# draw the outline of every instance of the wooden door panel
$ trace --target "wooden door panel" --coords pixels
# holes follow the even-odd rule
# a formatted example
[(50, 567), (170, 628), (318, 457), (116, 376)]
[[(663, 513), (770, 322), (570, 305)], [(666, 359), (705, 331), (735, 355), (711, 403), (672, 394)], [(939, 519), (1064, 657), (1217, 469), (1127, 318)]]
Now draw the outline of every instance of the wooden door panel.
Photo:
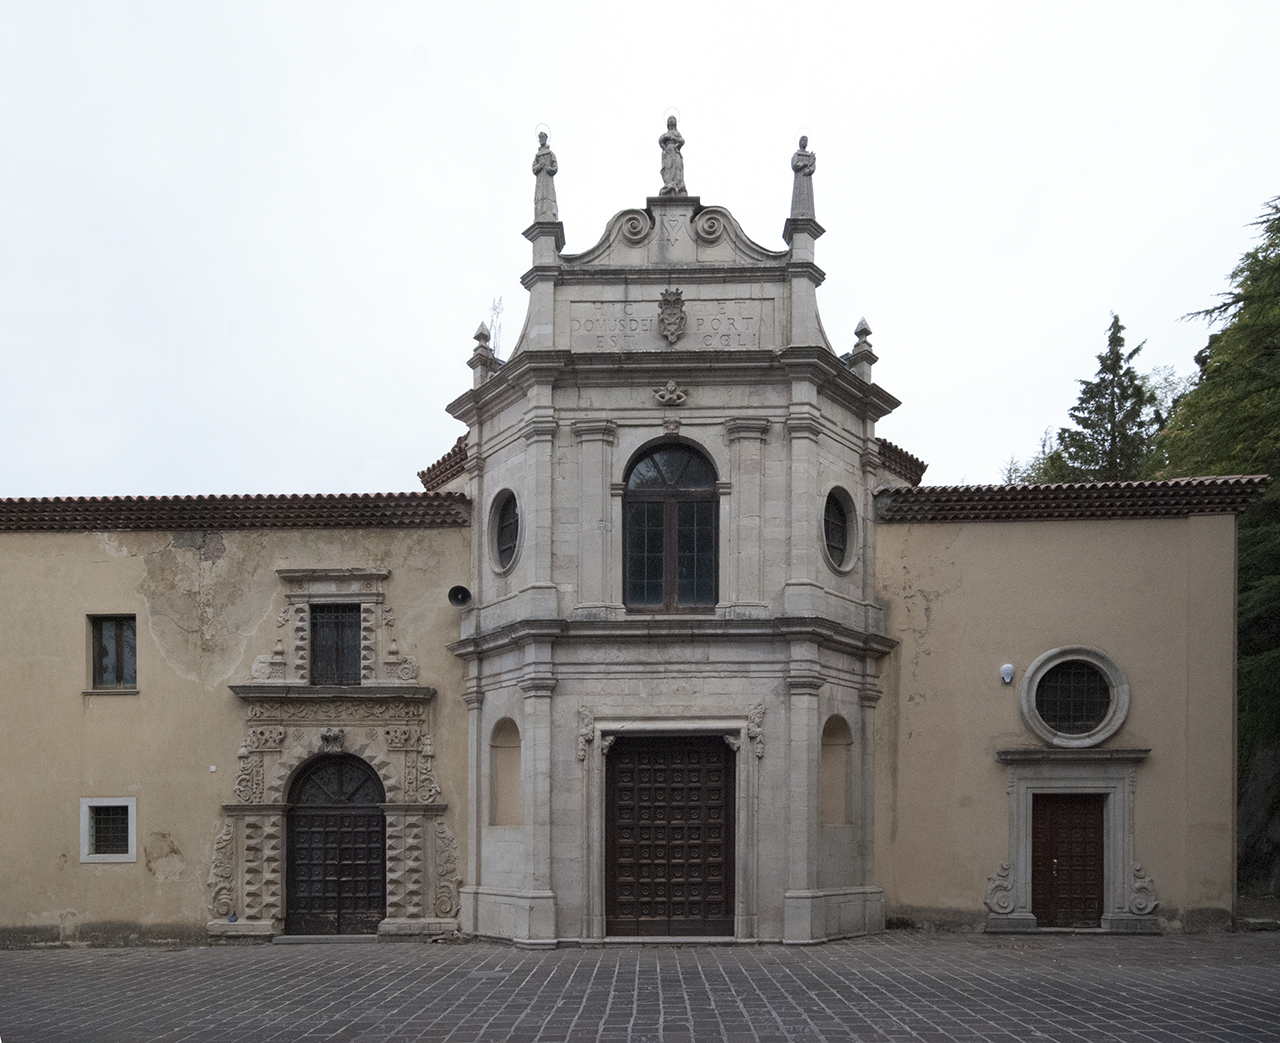
[(290, 810), (287, 841), (287, 895), (286, 930), (290, 933), (315, 934), (372, 934), (385, 916), (385, 816), (378, 805), (384, 794), (374, 771), (355, 757), (326, 757), (302, 775), (291, 791), (296, 805)]
[(1032, 825), (1032, 911), (1041, 927), (1096, 928), (1101, 924), (1104, 887), (1104, 794), (1033, 794)]
[(606, 930), (609, 935), (643, 936), (658, 935), (733, 935), (734, 818), (734, 754), (720, 736), (619, 738), (609, 750), (606, 772)]

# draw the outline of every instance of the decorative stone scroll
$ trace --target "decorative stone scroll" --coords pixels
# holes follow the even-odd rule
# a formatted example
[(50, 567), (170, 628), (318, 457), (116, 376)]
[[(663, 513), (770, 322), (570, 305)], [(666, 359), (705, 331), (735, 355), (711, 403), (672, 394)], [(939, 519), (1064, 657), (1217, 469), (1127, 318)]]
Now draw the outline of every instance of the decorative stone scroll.
[(210, 892), (209, 911), (212, 918), (224, 918), (235, 912), (233, 885), (234, 863), (235, 859), (234, 840), (235, 835), (232, 822), (226, 821), (214, 840), (214, 852), (208, 882)]
[(443, 817), (436, 819), (434, 830), (435, 834), (435, 916), (440, 917), (456, 917), (459, 909), (459, 893), (461, 878), (458, 872), (458, 847), (456, 838)]
[(588, 706), (580, 706), (578, 711), (579, 721), (579, 727), (577, 741), (577, 756), (579, 760), (585, 762), (587, 755), (587, 746), (594, 741), (595, 720), (593, 712)]
[(747, 737), (752, 744), (755, 755), (758, 759), (764, 757), (765, 743), (763, 727), (763, 722), (765, 714), (765, 707), (763, 703), (755, 703), (748, 708), (747, 719)]
[(1135, 862), (1132, 866), (1132, 876), (1130, 882), (1130, 895), (1128, 903), (1128, 910), (1135, 915), (1147, 915), (1153, 913), (1160, 904), (1154, 882), (1150, 877), (1145, 876), (1142, 865)]
[(1011, 874), (1011, 863), (1005, 859), (1000, 864), (996, 872), (988, 877), (988, 885), (984, 904), (993, 914), (1004, 915), (1013, 914), (1016, 904), (1013, 893), (1014, 883)]

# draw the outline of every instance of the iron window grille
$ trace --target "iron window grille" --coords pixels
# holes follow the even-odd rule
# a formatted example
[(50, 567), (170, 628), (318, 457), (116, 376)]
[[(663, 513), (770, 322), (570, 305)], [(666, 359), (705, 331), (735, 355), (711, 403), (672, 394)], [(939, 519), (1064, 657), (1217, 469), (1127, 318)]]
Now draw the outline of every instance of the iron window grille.
[(1111, 692), (1108, 680), (1096, 666), (1084, 660), (1072, 659), (1053, 666), (1046, 672), (1037, 685), (1035, 701), (1036, 711), (1047, 725), (1055, 731), (1070, 735), (1079, 735), (1091, 732), (1103, 722), (1111, 708)]
[(129, 853), (129, 825), (131, 809), (127, 806), (115, 805), (111, 806), (90, 806), (90, 816), (89, 853), (100, 855), (120, 855)]
[(360, 622), (361, 606), (357, 604), (312, 604), (310, 608), (312, 649), (311, 680), (313, 685), (355, 686), (360, 684)]
[(93, 689), (136, 688), (136, 621), (134, 616), (101, 616), (91, 618), (92, 630), (92, 685)]
[(718, 601), (718, 506), (715, 486), (716, 476), (710, 461), (698, 451), (686, 445), (661, 445), (634, 462), (626, 479), (623, 501), (624, 599), (627, 608), (654, 611), (692, 611), (712, 609)]

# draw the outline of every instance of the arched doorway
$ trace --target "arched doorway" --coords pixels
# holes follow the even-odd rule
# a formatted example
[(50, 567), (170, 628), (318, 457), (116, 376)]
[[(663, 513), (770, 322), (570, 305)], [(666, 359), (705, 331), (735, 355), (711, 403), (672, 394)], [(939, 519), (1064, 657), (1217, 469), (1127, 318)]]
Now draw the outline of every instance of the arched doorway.
[(362, 759), (346, 754), (319, 755), (301, 768), (290, 789), (286, 852), (286, 932), (292, 934), (373, 934), (386, 914), (386, 862), (385, 815), (379, 805), (385, 801), (385, 790), (375, 770)]

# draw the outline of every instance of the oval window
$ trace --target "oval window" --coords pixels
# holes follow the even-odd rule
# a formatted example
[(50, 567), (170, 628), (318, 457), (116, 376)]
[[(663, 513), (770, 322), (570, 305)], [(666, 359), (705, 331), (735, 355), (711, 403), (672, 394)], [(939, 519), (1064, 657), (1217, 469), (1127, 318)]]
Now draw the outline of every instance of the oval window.
[(851, 570), (856, 560), (856, 516), (851, 496), (844, 488), (835, 487), (828, 494), (825, 502), (822, 524), (822, 545), (828, 565), (836, 572), (845, 573)]
[(491, 513), (492, 553), (499, 569), (505, 570), (513, 564), (518, 547), (520, 531), (517, 499), (514, 493), (505, 489), (495, 500)]

